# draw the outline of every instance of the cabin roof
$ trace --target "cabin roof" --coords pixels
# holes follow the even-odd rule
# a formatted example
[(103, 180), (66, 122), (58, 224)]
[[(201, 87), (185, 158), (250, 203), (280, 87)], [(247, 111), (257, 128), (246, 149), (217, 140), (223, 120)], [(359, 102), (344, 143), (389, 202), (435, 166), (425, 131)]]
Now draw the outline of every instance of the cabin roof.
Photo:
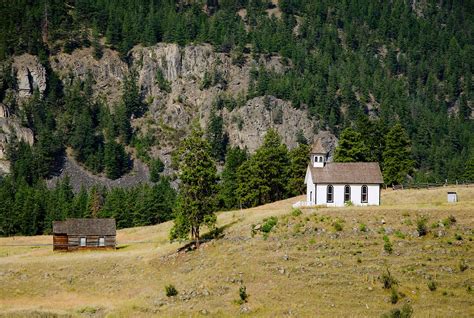
[(351, 184), (383, 184), (383, 178), (378, 162), (363, 162), (341, 163), (335, 163), (331, 162), (322, 167), (317, 168), (315, 167), (309, 166), (313, 183), (318, 184), (336, 183)]
[(325, 154), (327, 153), (326, 149), (323, 146), (320, 138), (318, 138), (313, 144), (313, 145), (311, 149), (311, 153), (320, 154)]
[(53, 233), (56, 234), (79, 235), (116, 235), (116, 226), (115, 219), (109, 218), (94, 218), (90, 219), (68, 219), (64, 221), (53, 221)]

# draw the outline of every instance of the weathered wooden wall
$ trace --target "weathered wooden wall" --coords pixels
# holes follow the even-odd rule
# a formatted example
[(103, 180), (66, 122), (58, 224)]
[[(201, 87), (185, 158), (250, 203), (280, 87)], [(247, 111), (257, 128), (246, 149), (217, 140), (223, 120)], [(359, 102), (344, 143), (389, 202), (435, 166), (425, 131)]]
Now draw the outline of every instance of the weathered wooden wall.
[(68, 242), (67, 235), (65, 234), (55, 234), (53, 237), (53, 250), (68, 250)]
[[(53, 238), (53, 243), (54, 245), (53, 250), (67, 250), (71, 251), (75, 250), (98, 249), (114, 249), (116, 246), (116, 236), (110, 236), (88, 235), (90, 236), (76, 235), (70, 236), (68, 237), (64, 235), (55, 235)], [(86, 237), (86, 246), (80, 246), (80, 237)], [(100, 236), (105, 238), (104, 246), (99, 246), (99, 240)]]

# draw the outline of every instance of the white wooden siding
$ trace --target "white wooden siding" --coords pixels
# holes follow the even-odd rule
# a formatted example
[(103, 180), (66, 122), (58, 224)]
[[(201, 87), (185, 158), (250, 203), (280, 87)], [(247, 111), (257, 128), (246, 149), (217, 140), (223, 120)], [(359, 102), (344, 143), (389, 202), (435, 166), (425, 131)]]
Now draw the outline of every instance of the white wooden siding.
[[(316, 200), (316, 205), (323, 205), (341, 207), (345, 205), (344, 198), (344, 190), (345, 184), (332, 184), (334, 189), (333, 203), (327, 203), (327, 188), (329, 184), (316, 184), (316, 191), (317, 195)], [(355, 205), (380, 205), (380, 185), (375, 185), (371, 184), (367, 185), (368, 189), (368, 203), (361, 203), (361, 194), (362, 184), (348, 184), (351, 188), (351, 202)], [(309, 191), (307, 195), (307, 199), (309, 202)], [(308, 183), (307, 190), (311, 189), (310, 188)]]

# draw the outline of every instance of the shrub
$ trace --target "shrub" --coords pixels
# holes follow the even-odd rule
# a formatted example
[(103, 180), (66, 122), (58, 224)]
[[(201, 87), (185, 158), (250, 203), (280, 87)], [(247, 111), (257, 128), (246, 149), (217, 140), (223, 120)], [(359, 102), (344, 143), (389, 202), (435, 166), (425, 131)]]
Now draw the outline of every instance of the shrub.
[(261, 228), (261, 231), (265, 233), (269, 233), (277, 223), (278, 221), (277, 217), (273, 216), (263, 220), (264, 222), (264, 223)]
[(427, 218), (425, 217), (421, 217), (419, 218), (418, 218), (416, 223), (417, 225), (417, 229), (419, 236), (425, 236), (428, 232), (427, 225)]
[(164, 164), (159, 158), (154, 160), (153, 160), (150, 165), (150, 180), (153, 182), (158, 182), (160, 179), (160, 172), (161, 174), (164, 170)]
[(239, 295), (241, 304), (242, 303), (246, 303), (248, 298), (248, 295), (246, 291), (246, 286), (241, 286), (239, 290)]
[(437, 285), (435, 281), (431, 280), (429, 281), (428, 281), (427, 285), (430, 291), (435, 291), (437, 289)]
[(209, 75), (208, 71), (205, 71), (203, 79), (199, 86), (199, 89), (202, 90), (208, 89), (211, 85), (212, 84), (212, 80), (210, 74)]
[(333, 222), (333, 226), (336, 231), (341, 231), (343, 230), (343, 226), (341, 221), (339, 220), (337, 220)]
[(463, 240), (462, 236), (460, 234), (456, 233), (454, 236), (456, 240), (461, 241), (459, 240)]
[(368, 229), (367, 228), (366, 224), (362, 223), (360, 223), (359, 228), (360, 231), (363, 232), (367, 232)]
[(461, 259), (459, 264), (459, 268), (461, 272), (463, 272), (468, 269), (469, 266), (468, 265), (465, 261), (464, 259)]
[(169, 81), (165, 79), (164, 75), (161, 69), (158, 68), (156, 74), (156, 80), (155, 82), (161, 90), (167, 93), (170, 93), (171, 91), (171, 85)]
[(382, 318), (408, 318), (412, 317), (413, 313), (413, 309), (412, 308), (409, 304), (405, 304), (400, 308), (393, 309), (388, 313), (382, 315)]
[(302, 213), (303, 212), (299, 209), (296, 209), (294, 208), (291, 213), (291, 214), (293, 217), (297, 217), (301, 215)]
[(394, 232), (395, 236), (401, 239), (405, 239), (405, 234), (404, 234), (399, 230), (398, 230)]
[(171, 284), (166, 286), (165, 287), (165, 292), (167, 297), (169, 297), (176, 296), (178, 293), (177, 289)]
[(383, 240), (385, 241), (384, 246), (384, 250), (390, 254), (393, 252), (393, 247), (391, 242), (390, 241), (388, 236), (384, 235)]
[(457, 222), (456, 218), (452, 215), (451, 215), (447, 218), (451, 223), (452, 224), (453, 224)]
[(392, 304), (396, 304), (397, 303), (399, 299), (399, 295), (396, 289), (392, 287), (391, 292), (390, 300)]
[(382, 274), (380, 278), (383, 284), (383, 288), (385, 289), (389, 289), (393, 286), (398, 284), (397, 280), (393, 277), (388, 269), (389, 268), (387, 268), (385, 273)]

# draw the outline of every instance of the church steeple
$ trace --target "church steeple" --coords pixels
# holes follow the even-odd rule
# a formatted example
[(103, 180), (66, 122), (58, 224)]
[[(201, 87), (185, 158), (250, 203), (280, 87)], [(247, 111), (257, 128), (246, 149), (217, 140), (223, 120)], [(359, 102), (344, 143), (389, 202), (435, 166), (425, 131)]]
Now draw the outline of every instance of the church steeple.
[(316, 167), (323, 168), (327, 159), (327, 153), (323, 146), (322, 147), (321, 139), (317, 139), (314, 143), (311, 150), (310, 154), (311, 166)]

